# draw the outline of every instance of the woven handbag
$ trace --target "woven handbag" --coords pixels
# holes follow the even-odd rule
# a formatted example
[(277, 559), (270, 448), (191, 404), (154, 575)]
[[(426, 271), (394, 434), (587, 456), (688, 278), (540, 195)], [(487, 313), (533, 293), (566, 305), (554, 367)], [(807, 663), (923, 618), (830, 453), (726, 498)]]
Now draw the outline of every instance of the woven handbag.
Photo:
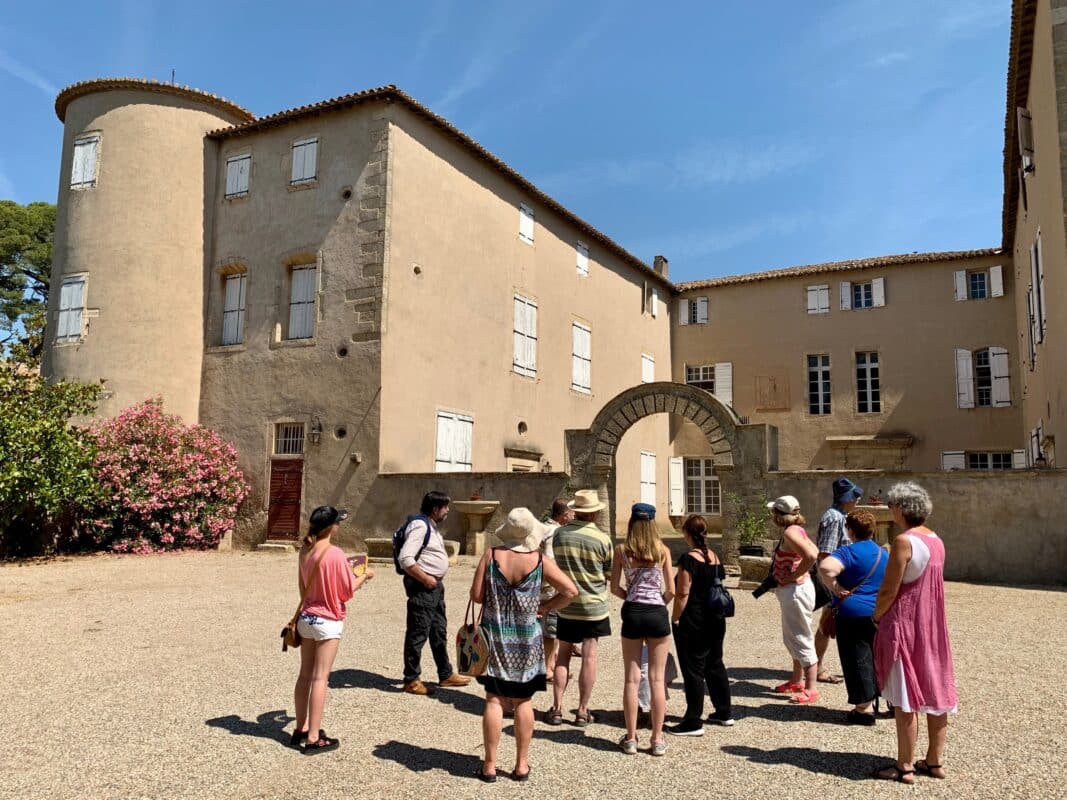
[(487, 667), (489, 654), (488, 642), (481, 621), (481, 612), (475, 620), (474, 603), (473, 599), (469, 601), (463, 624), (456, 635), (456, 651), (457, 671), (462, 675), (476, 677), (482, 675)]

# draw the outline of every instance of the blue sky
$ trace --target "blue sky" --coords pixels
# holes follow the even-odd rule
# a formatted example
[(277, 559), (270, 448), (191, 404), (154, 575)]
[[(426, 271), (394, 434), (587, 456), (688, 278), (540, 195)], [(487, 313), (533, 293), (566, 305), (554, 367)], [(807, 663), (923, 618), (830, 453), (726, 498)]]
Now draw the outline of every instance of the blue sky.
[(649, 263), (657, 252), (668, 256), (674, 281), (889, 253), (996, 246), (1000, 240), (1003, 130), (1010, 3), (1006, 0), (862, 0), (744, 3), (551, 2), (499, 3), (451, 0), (317, 3), (122, 0), (5, 4), (0, 23), (0, 95), (6, 124), (0, 127), (0, 198), (56, 201), (61, 128), (53, 109), (54, 94), (66, 84), (99, 76), (166, 78), (223, 95), (259, 115), (393, 82), (464, 130), (558, 200)]

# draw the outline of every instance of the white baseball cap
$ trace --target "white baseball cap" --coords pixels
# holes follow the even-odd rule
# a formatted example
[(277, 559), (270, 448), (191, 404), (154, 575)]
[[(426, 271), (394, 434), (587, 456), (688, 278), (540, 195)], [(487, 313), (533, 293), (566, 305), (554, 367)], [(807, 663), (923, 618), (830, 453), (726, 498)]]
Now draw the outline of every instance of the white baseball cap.
[(798, 513), (800, 509), (799, 501), (793, 496), (789, 495), (784, 495), (771, 502), (767, 502), (767, 508), (781, 515), (790, 515)]

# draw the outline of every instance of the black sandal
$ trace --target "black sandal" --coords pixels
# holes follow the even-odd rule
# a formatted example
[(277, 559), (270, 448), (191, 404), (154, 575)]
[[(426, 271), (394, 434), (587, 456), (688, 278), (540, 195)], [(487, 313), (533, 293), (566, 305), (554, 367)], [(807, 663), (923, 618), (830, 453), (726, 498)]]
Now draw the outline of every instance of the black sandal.
[(525, 782), (529, 780), (530, 776), (531, 768), (528, 767), (527, 771), (524, 773), (519, 774), (519, 773), (513, 771), (510, 776), (513, 781), (518, 782)]
[[(902, 770), (895, 762), (875, 769), (870, 773), (870, 777), (874, 779), (893, 781), (903, 783), (909, 785), (913, 784), (915, 780), (905, 780), (906, 776), (915, 775), (915, 770)], [(895, 775), (885, 775), (885, 771), (890, 769), (894, 770)]]
[(321, 753), (336, 750), (339, 746), (339, 740), (328, 737), (320, 730), (317, 740), (313, 742), (309, 739), (303, 746), (303, 753), (306, 755)]
[(487, 774), (483, 771), (484, 765), (480, 764), (474, 775), (479, 780), (486, 783), (493, 783), (497, 781), (497, 776), (495, 773), (491, 775)]
[(308, 735), (308, 731), (301, 731), (297, 730), (292, 733), (288, 746), (299, 749), (304, 741), (306, 741)]
[(932, 770), (944, 770), (943, 766), (939, 764), (930, 764), (925, 758), (914, 762), (914, 768), (917, 773), (937, 779), (944, 779), (946, 775), (934, 775)]

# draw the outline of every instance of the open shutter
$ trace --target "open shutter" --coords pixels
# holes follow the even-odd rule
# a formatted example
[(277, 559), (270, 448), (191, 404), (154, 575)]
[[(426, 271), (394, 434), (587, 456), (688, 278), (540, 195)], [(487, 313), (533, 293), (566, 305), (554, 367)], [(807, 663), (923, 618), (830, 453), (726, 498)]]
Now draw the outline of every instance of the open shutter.
[(1011, 394), (1008, 351), (1004, 348), (990, 347), (989, 353), (992, 377), (992, 406), (997, 407), (1011, 406)]
[(525, 325), (525, 305), (519, 296), (515, 296), (514, 301), (513, 362), (513, 368), (524, 375), (525, 341), (524, 331)]
[(695, 302), (696, 302), (697, 315), (696, 320), (698, 324), (706, 324), (708, 321), (708, 297), (698, 297)]
[(652, 317), (655, 318), (658, 316), (658, 311), (659, 299), (658, 290), (655, 286), (651, 288), (650, 305), (650, 312)]
[(970, 351), (965, 349), (955, 349), (957, 396), (957, 407), (962, 409), (975, 407), (972, 355)]
[(872, 280), (872, 303), (873, 307), (884, 307), (886, 303), (885, 296), (885, 282), (884, 278), (879, 277)]
[(1043, 341), (1047, 326), (1046, 295), (1044, 284), (1043, 259), (1042, 240), (1040, 230), (1038, 232), (1035, 244), (1038, 284), (1038, 301), (1040, 341)]
[(810, 286), (806, 288), (807, 298), (807, 314), (819, 314), (819, 287), (814, 286)]
[(532, 375), (536, 375), (537, 365), (537, 305), (528, 301), (526, 308), (526, 366)]
[(1036, 242), (1030, 247), (1031, 277), (1031, 289), (1033, 296), (1032, 330), (1035, 344), (1043, 342), (1043, 327), (1041, 323), (1041, 308), (1043, 304), (1043, 299), (1041, 295), (1041, 283), (1039, 276), (1038, 246)]
[(1025, 469), (1027, 465), (1026, 460), (1026, 451), (1023, 449), (1017, 449), (1012, 451), (1012, 465), (1013, 469)]
[(235, 161), (227, 161), (226, 184), (225, 193), (227, 197), (237, 193), (237, 175), (239, 162)]
[(846, 281), (840, 282), (840, 310), (851, 310), (852, 306), (852, 290), (851, 283)]
[(437, 432), (435, 460), (435, 471), (439, 472), (450, 471), (451, 463), (453, 416), (439, 411), (437, 417)]
[(240, 159), (237, 163), (237, 193), (247, 193), (249, 189), (249, 184), (251, 157)]
[(1017, 111), (1017, 122), (1018, 148), (1025, 173), (1032, 170), (1034, 151), (1032, 131), (1032, 119), (1029, 110), (1018, 106)]
[(715, 396), (727, 406), (732, 406), (732, 362), (721, 362), (714, 365), (714, 376)]
[(957, 301), (964, 301), (968, 299), (967, 274), (965, 270), (959, 270), (954, 272), (954, 299)]
[(966, 469), (966, 456), (964, 451), (943, 451), (941, 454), (941, 465), (943, 470), (959, 470)]
[(584, 276), (588, 276), (589, 272), (589, 248), (584, 244), (579, 241), (576, 245), (576, 264), (577, 274)]
[(681, 298), (678, 305), (678, 311), (681, 325), (689, 325), (689, 299)]
[(1035, 368), (1036, 360), (1036, 344), (1037, 340), (1036, 321), (1036, 316), (1034, 304), (1034, 291), (1032, 285), (1027, 292), (1026, 300), (1027, 304), (1028, 338), (1028, 355), (1029, 357), (1028, 364), (1031, 371)]
[(472, 463), (472, 444), (473, 420), (468, 417), (457, 415), (454, 425), (455, 434), (453, 438), (453, 471), (471, 471)]
[(670, 457), (669, 462), (668, 478), (669, 488), (669, 516), (680, 516), (685, 513), (684, 496), (684, 459), (680, 457)]
[(989, 271), (990, 283), (990, 297), (1001, 297), (1004, 295), (1003, 276), (1002, 266), (992, 266)]
[(582, 339), (583, 347), (582, 354), (584, 358), (583, 365), (583, 385), (591, 392), (591, 331), (588, 329), (582, 329)]
[(641, 379), (643, 383), (650, 383), (655, 381), (655, 360), (653, 356), (645, 354), (642, 354), (642, 375)]

